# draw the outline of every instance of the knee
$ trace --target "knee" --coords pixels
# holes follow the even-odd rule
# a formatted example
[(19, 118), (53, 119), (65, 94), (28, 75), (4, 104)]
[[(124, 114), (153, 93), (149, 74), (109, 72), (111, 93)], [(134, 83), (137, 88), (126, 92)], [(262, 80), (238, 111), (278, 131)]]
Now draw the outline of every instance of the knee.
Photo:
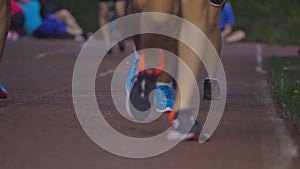
[(64, 17), (69, 16), (71, 15), (69, 11), (66, 9), (61, 9), (59, 12), (61, 16), (66, 16)]

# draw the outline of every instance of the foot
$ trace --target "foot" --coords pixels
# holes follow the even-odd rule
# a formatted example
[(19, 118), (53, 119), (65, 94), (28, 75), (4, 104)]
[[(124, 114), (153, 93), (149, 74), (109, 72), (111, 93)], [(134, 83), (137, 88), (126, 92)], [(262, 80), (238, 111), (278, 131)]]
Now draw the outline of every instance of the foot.
[(1, 82), (0, 80), (0, 99), (6, 99), (7, 97), (7, 92), (2, 83)]
[(203, 99), (206, 100), (206, 99), (209, 100), (219, 100), (220, 98), (220, 89), (219, 84), (217, 80), (217, 79), (210, 78), (206, 78), (204, 82), (204, 89), (203, 93), (204, 93)]
[(188, 141), (191, 140), (198, 141), (202, 128), (201, 124), (192, 116), (192, 111), (188, 109), (185, 110), (183, 109), (180, 110), (171, 112), (169, 116), (169, 120), (171, 124), (171, 128), (170, 126), (167, 136), (167, 139), (170, 140), (184, 140)]
[(134, 51), (133, 58), (131, 64), (130, 63), (130, 68), (128, 74), (126, 82), (126, 88), (127, 94), (132, 86), (134, 78), (138, 73), (138, 63), (140, 59), (140, 57), (136, 51), (135, 49)]
[(161, 64), (158, 69), (145, 69), (144, 60), (144, 56), (139, 56), (135, 51), (134, 56), (129, 73), (127, 78), (126, 85), (127, 96), (125, 106), (126, 104), (127, 113), (132, 117), (140, 121), (144, 121), (150, 114), (153, 110), (151, 109), (154, 102), (154, 95), (150, 93), (156, 89), (156, 84), (158, 77), (161, 73), (163, 69), (163, 54), (160, 50), (160, 60)]
[(167, 85), (157, 85), (156, 90), (156, 111), (161, 113), (164, 112), (170, 112), (172, 110), (175, 99), (175, 94), (173, 89), (172, 86), (165, 84)]
[(125, 42), (124, 41), (120, 41), (118, 45), (119, 45), (119, 48), (121, 52), (124, 52), (125, 50)]

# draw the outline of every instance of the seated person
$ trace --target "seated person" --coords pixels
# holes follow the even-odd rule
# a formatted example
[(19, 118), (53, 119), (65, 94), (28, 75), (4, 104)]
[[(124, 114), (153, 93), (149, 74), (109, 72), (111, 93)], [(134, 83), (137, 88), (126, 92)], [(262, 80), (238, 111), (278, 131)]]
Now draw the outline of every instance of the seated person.
[(75, 40), (81, 41), (87, 38), (83, 32), (82, 28), (79, 25), (75, 19), (69, 11), (65, 9), (62, 9), (54, 13), (48, 13), (43, 20), (41, 14), (41, 3), (37, 0), (20, 0), (19, 4), (23, 9), (25, 17), (25, 30), (28, 35), (32, 35), (39, 38), (63, 38), (69, 36), (75, 37)]
[(246, 36), (246, 34), (244, 30), (239, 30), (233, 31), (233, 27), (235, 24), (235, 18), (234, 13), (231, 6), (229, 2), (228, 1), (225, 5), (221, 15), (221, 22), (220, 27), (223, 39), (226, 43), (230, 43), (237, 42), (245, 38)]
[(24, 25), (24, 16), (22, 7), (15, 1), (17, 0), (10, 0), (11, 6), (11, 22), (9, 31), (7, 37), (7, 39), (12, 40), (17, 40), (19, 36), (19, 32), (21, 28), (22, 29)]

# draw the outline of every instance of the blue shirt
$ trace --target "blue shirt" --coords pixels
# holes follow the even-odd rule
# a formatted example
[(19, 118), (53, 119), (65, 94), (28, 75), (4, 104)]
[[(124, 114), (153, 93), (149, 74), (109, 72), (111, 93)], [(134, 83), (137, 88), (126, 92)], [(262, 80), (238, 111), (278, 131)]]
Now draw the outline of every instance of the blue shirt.
[(226, 3), (223, 10), (221, 14), (221, 19), (220, 28), (222, 32), (224, 30), (226, 25), (234, 25), (235, 23), (235, 18), (234, 13), (232, 9), (230, 4), (228, 3)]
[(24, 13), (25, 21), (24, 26), (26, 33), (30, 35), (31, 34), (36, 30), (42, 25), (42, 18), (40, 13), (41, 11), (41, 6), (38, 0), (32, 0), (27, 3), (24, 3), (20, 1), (19, 4), (23, 9)]

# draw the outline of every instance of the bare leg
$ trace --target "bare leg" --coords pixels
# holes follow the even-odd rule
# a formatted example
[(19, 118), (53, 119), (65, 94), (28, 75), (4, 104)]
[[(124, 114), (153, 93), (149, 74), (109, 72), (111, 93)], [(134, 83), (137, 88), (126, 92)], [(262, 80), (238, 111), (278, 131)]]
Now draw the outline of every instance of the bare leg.
[(81, 27), (79, 25), (76, 20), (73, 16), (68, 10), (64, 9), (60, 10), (54, 13), (55, 16), (60, 20), (66, 24), (67, 28), (67, 33), (73, 36), (80, 35), (84, 32), (83, 31)]
[[(10, 1), (8, 0), (0, 0), (0, 61), (1, 61), (7, 35), (10, 23), (10, 16), (11, 18), (10, 11)], [(5, 99), (7, 96), (6, 91), (2, 83), (0, 78), (0, 97), (1, 99)]]
[[(209, 27), (207, 35), (219, 55), (221, 54), (222, 42), (222, 40), (220, 28), (220, 20), (222, 8), (222, 6), (217, 6), (209, 5), (208, 20), (208, 27)], [(217, 61), (215, 57), (205, 57), (205, 62), (206, 60), (208, 72), (212, 72), (211, 77), (212, 78), (216, 78), (216, 72), (218, 68), (217, 65)]]
[[(201, 67), (201, 63), (199, 58), (186, 46), (180, 43), (179, 46), (179, 55), (183, 61), (188, 65), (194, 76), (194, 77), (185, 73), (184, 65), (180, 64), (178, 66), (178, 82), (181, 88), (180, 87), (181, 92), (177, 92), (175, 106), (174, 104), (174, 109), (179, 108), (187, 109), (191, 108), (191, 104), (192, 100), (193, 90), (195, 87), (194, 78), (198, 76)], [(207, 34), (208, 26), (207, 22), (208, 14), (208, 1), (200, 0), (182, 0), (182, 12), (183, 18), (189, 21), (199, 28), (203, 33)], [(181, 35), (180, 33), (181, 38), (191, 41), (194, 44), (199, 44), (198, 51), (203, 52), (206, 46), (200, 44), (204, 44), (201, 39), (195, 38), (190, 32), (189, 27), (183, 25), (181, 31)]]
[[(109, 9), (108, 2), (99, 2), (99, 26), (100, 28), (106, 24), (108, 23), (108, 17)], [(108, 27), (104, 28), (106, 29), (102, 28), (101, 31), (102, 29), (102, 33), (103, 39), (106, 44), (106, 46), (109, 46), (111, 42), (110, 40), (109, 33), (110, 31)]]
[(236, 30), (238, 31), (235, 31), (225, 37), (224, 39), (226, 43), (232, 43), (237, 42), (244, 39), (246, 36), (246, 35), (245, 31), (241, 30)]
[[(176, 54), (178, 53), (177, 50), (178, 43), (177, 40), (165, 36), (159, 35), (148, 34), (144, 34), (142, 35), (141, 36), (141, 47), (142, 49), (153, 48), (157, 48), (166, 50)], [(151, 0), (147, 1), (146, 2), (144, 11), (147, 12), (158, 12), (178, 15), (179, 13), (179, 1), (169, 0), (163, 0), (165, 1), (157, 0)], [(175, 63), (176, 65), (176, 60), (170, 58), (166, 58), (165, 62), (164, 69), (170, 71), (174, 68)], [(150, 18), (156, 23), (155, 26), (156, 26), (158, 30), (160, 26), (166, 26), (166, 18), (161, 17), (157, 19), (155, 15), (153, 18)], [(158, 81), (161, 82), (168, 83), (172, 81), (172, 77), (168, 74), (163, 72), (159, 77)], [(147, 66), (154, 66), (158, 64), (154, 61), (160, 60), (155, 56), (146, 56), (145, 58), (146, 62), (145, 63), (150, 65)], [(171, 28), (171, 25), (167, 25), (170, 26)]]
[[(139, 13), (143, 12), (145, 6), (146, 0), (133, 0), (131, 1), (130, 1), (127, 12), (128, 14), (132, 14)], [(139, 35), (135, 35), (134, 37), (133, 35), (133, 39), (135, 44), (136, 49), (139, 50), (141, 49), (141, 36)]]
[(8, 0), (0, 0), (0, 60), (1, 62), (3, 52), (6, 39), (10, 23), (10, 1)]
[(115, 4), (115, 11), (118, 18), (119, 18), (125, 15), (126, 1), (116, 1)]
[(139, 13), (143, 11), (145, 6), (146, 0), (131, 0), (129, 5), (128, 8), (128, 13), (130, 14)]

